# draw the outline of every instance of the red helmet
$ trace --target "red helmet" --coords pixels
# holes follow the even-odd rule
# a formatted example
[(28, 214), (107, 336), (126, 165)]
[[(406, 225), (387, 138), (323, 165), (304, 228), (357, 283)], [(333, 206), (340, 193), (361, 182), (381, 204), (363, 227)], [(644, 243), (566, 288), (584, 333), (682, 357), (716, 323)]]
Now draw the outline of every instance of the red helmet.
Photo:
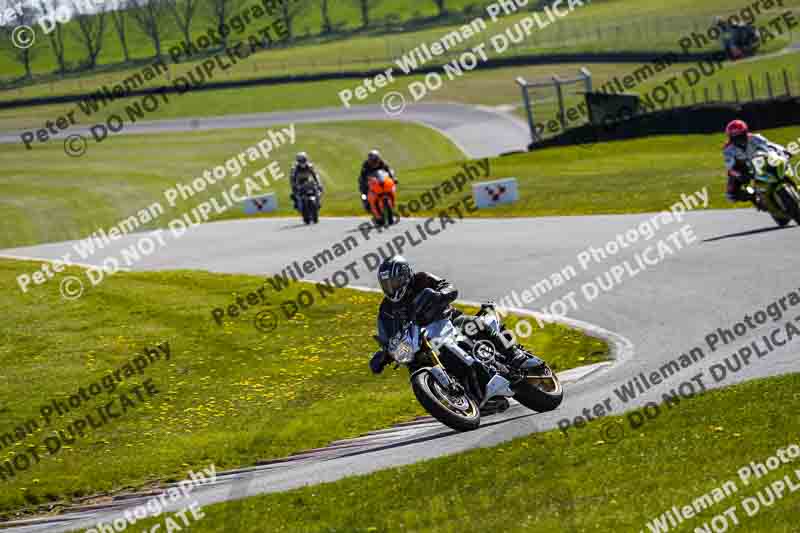
[(726, 134), (730, 140), (742, 136), (746, 136), (749, 132), (749, 128), (746, 122), (739, 120), (733, 120), (727, 125), (725, 130)]

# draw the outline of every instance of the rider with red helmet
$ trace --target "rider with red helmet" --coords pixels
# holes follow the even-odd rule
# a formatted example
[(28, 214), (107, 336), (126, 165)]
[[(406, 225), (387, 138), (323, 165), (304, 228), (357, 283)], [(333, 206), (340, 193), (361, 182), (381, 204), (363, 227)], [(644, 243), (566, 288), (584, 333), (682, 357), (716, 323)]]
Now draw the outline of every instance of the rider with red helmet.
[(759, 205), (755, 196), (747, 191), (745, 187), (754, 177), (752, 160), (757, 152), (772, 151), (781, 154), (792, 155), (782, 146), (771, 142), (762, 135), (751, 133), (746, 122), (739, 120), (732, 120), (725, 129), (728, 141), (724, 148), (723, 153), (727, 170), (728, 180), (726, 196), (731, 202), (742, 201), (752, 201), (758, 209), (764, 210), (763, 206)]

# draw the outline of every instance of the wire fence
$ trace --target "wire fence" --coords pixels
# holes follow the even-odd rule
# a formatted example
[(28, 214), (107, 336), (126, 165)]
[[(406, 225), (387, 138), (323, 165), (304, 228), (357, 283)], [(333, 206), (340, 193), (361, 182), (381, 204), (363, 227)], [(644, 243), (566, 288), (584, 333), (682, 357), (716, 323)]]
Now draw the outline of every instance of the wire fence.
[(776, 71), (768, 71), (762, 74), (749, 74), (745, 77), (731, 80), (707, 83), (701, 87), (691, 89), (672, 96), (670, 100), (659, 107), (663, 109), (699, 104), (722, 103), (741, 103), (758, 100), (766, 100), (787, 97), (800, 96), (800, 66), (796, 71), (786, 68)]
[[(548, 80), (529, 82), (521, 78), (516, 79), (522, 90), (522, 111), (529, 123), (532, 142), (538, 142), (558, 135), (569, 129), (589, 123), (585, 93), (592, 90), (592, 76), (588, 69), (582, 68), (579, 76), (569, 79), (561, 79), (556, 76)], [(715, 81), (709, 80), (702, 84), (683, 90), (660, 102), (653, 99), (640, 99), (639, 113), (650, 113), (677, 108), (708, 104), (741, 104), (753, 101), (760, 101), (794, 97), (800, 97), (800, 65), (758, 73), (744, 74), (736, 78)]]
[[(498, 54), (491, 45), (486, 47), (489, 57), (511, 58), (550, 53), (615, 53), (627, 51), (654, 52), (681, 51), (681, 39), (692, 38), (694, 42), (692, 51), (705, 51), (722, 49), (718, 42), (706, 42), (702, 37), (707, 35), (713, 21), (709, 16), (677, 16), (635, 19), (620, 23), (600, 26), (590, 20), (565, 18), (555, 22), (542, 29), (536, 29), (520, 43), (510, 42), (507, 51)], [(218, 74), (221, 79), (243, 79), (274, 76), (297, 76), (324, 73), (340, 73), (387, 68), (423, 44), (430, 44), (448, 34), (444, 29), (426, 30), (424, 35), (414, 34), (389, 34), (381, 39), (370, 39), (369, 44), (341, 46), (335, 43), (277, 48), (257, 54), (246, 61)], [(432, 60), (426, 66), (442, 65), (456, 60), (465, 52), (503, 30), (492, 27), (491, 34), (485, 31), (463, 40)], [(73, 80), (80, 90), (90, 90), (98, 86), (97, 77), (103, 78), (103, 83), (114, 83), (114, 73), (106, 75), (96, 69), (91, 78)], [(67, 76), (48, 75), (49, 93), (64, 92), (58, 86)], [(797, 31), (789, 28), (786, 35), (781, 36), (781, 43), (792, 42)], [(189, 64), (173, 64), (170, 69), (176, 73), (190, 69)], [(117, 71), (126, 65), (113, 65)], [(7, 86), (11, 90), (23, 87)]]

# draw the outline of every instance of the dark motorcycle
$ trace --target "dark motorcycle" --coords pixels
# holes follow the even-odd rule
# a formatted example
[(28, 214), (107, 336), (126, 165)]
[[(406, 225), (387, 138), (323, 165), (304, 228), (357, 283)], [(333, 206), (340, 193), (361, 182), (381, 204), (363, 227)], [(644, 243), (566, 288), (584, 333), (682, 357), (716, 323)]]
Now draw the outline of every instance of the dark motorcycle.
[[(419, 403), (435, 418), (447, 426), (460, 431), (475, 429), (480, 425), (481, 413), (486, 414), (488, 406), (497, 411), (508, 409), (507, 397), (514, 397), (520, 404), (534, 411), (544, 412), (556, 409), (563, 401), (563, 390), (559, 379), (544, 361), (530, 354), (530, 359), (516, 371), (495, 358), (496, 351), (489, 341), (472, 341), (448, 317), (432, 322), (422, 329), (413, 319), (385, 343), (376, 337), (386, 353), (398, 364), (408, 367), (412, 389)], [(493, 303), (483, 304), (476, 318), (481, 326), (500, 332), (503, 327)]]
[(308, 182), (300, 188), (298, 201), (304, 224), (319, 223), (319, 211), (321, 206), (320, 201), (320, 192), (317, 186), (313, 183)]

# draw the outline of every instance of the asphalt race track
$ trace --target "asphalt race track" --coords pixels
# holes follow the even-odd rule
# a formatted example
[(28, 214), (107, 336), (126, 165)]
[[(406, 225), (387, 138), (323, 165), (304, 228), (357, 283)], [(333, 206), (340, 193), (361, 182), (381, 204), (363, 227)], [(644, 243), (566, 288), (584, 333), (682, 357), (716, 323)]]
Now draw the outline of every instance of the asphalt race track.
[[(223, 129), (268, 127), (282, 124), (377, 120), (399, 120), (422, 124), (441, 132), (453, 142), (470, 158), (492, 157), (505, 152), (524, 150), (531, 139), (529, 129), (526, 123), (510, 114), (494, 111), (490, 108), (451, 103), (445, 104), (432, 104), (409, 104), (401, 114), (388, 115), (380, 105), (354, 106), (348, 110), (342, 107), (302, 111), (262, 113), (152, 121), (143, 121), (127, 125), (120, 133), (111, 135), (144, 134)], [(73, 134), (81, 134), (91, 145), (93, 141), (88, 127), (74, 127), (51, 136), (57, 141)], [(19, 143), (21, 150), (25, 149), (20, 138), (21, 130), (17, 132), (0, 132), (0, 143)], [(97, 116), (106, 117), (106, 113)]]
[[(718, 328), (729, 328), (800, 286), (800, 277), (794, 278), (800, 228), (777, 229), (769, 217), (750, 210), (692, 212), (683, 220), (698, 238), (662, 261), (631, 277), (628, 273), (610, 290), (588, 303), (580, 287), (679, 229), (678, 222), (659, 229), (650, 241), (639, 242), (600, 263), (582, 269), (575, 257), (589, 246), (599, 248), (653, 215), (461, 220), (404, 253), (418, 269), (430, 270), (455, 282), (464, 300), (500, 299), (514, 290), (519, 292), (571, 264), (579, 275), (526, 307), (537, 311), (574, 289), (579, 309), (567, 313), (570, 319), (594, 325), (594, 332), (607, 331), (618, 360), (577, 374), (565, 388), (565, 402), (555, 413), (535, 414), (517, 405), (501, 415), (487, 417), (479, 430), (458, 434), (428, 419), (381, 431), (328, 448), (218, 476), (217, 483), (199, 488), (192, 495), (202, 505), (264, 492), (282, 491), (310, 483), (324, 482), (484, 446), (556, 427), (560, 419), (571, 418), (611, 397), (612, 412), (617, 415), (651, 400), (661, 403), (663, 394), (703, 372), (702, 382), (709, 387), (726, 386), (744, 380), (800, 370), (799, 351), (792, 341), (716, 383), (707, 368), (800, 314), (791, 306), (780, 321), (770, 321), (712, 353), (703, 339)], [(260, 274), (281, 271), (290, 261), (304, 261), (348, 235), (358, 235), (361, 245), (309, 277), (320, 282), (351, 261), (359, 261), (359, 279), (350, 280), (354, 286), (377, 287), (372, 274), (360, 263), (362, 256), (421, 222), (408, 218), (382, 235), (363, 241), (357, 228), (364, 218), (323, 219), (318, 226), (305, 227), (298, 219), (259, 219), (212, 223), (197, 227), (132, 268), (136, 270), (203, 269), (215, 272)], [(106, 520), (143, 500), (134, 496), (22, 526), (18, 531), (64, 531)], [(624, 404), (613, 391), (643, 371), (647, 375), (695, 347), (702, 347), (705, 358)], [(2, 256), (56, 259), (71, 246), (67, 242), (1, 251)], [(130, 244), (142, 234), (128, 236), (86, 262), (99, 264), (104, 257)], [(598, 431), (598, 439), (625, 438), (625, 434), (606, 434), (602, 425), (570, 431)], [(364, 372), (369, 354), (363, 354)]]

